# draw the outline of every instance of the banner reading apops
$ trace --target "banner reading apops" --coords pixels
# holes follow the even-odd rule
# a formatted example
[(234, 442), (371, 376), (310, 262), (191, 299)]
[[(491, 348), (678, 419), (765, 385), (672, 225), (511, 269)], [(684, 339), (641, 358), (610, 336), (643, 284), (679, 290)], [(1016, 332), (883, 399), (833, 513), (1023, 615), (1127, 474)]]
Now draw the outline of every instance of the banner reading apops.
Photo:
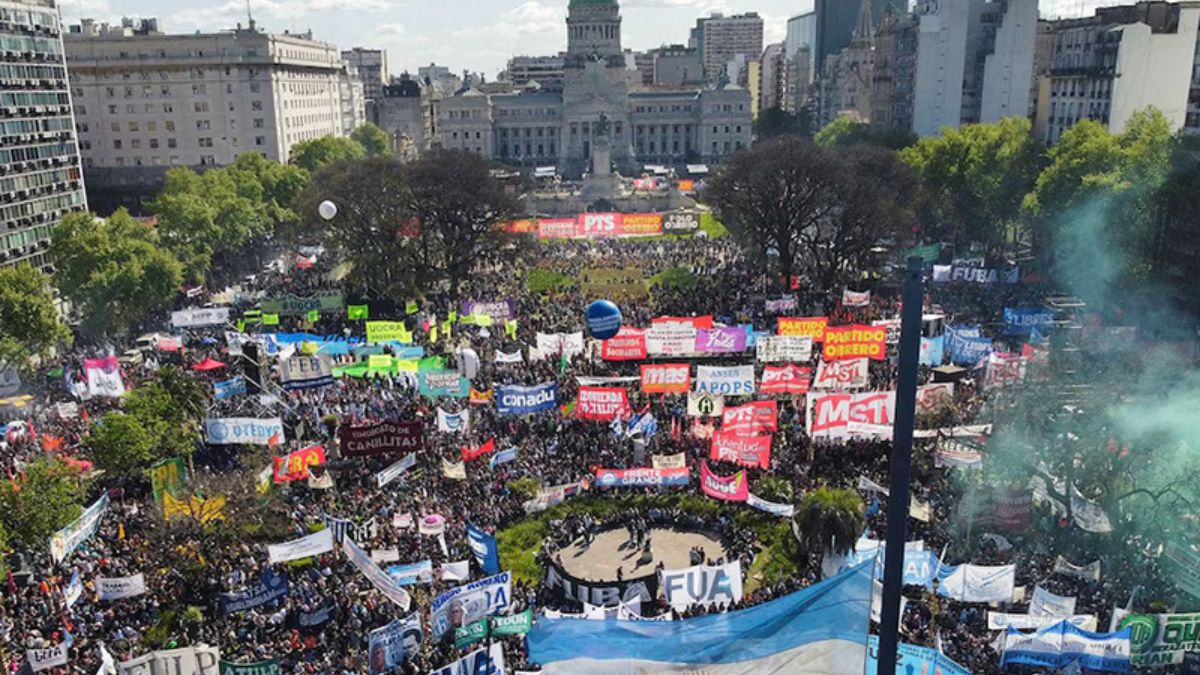
[(778, 336), (790, 336), (809, 337), (814, 342), (823, 342), (825, 334), (829, 321), (828, 317), (798, 318), (779, 317), (778, 322)]
[(755, 394), (754, 366), (713, 367), (699, 366), (697, 371), (696, 392), (701, 393), (718, 394), (728, 396), (747, 396)]
[(340, 429), (340, 451), (343, 456), (357, 457), (396, 452), (411, 452), (424, 450), (423, 423), (418, 421), (406, 422), (385, 421), (374, 425), (359, 427), (346, 426)]
[(861, 358), (866, 358), (883, 361), (886, 357), (886, 345), (887, 331), (885, 327), (877, 327), (857, 324), (849, 327), (826, 328), (825, 335), (823, 356), (826, 361)]
[(749, 491), (745, 469), (739, 471), (731, 477), (723, 477), (712, 473), (706, 461), (701, 463), (701, 489), (708, 496), (721, 501), (743, 502), (747, 500)]

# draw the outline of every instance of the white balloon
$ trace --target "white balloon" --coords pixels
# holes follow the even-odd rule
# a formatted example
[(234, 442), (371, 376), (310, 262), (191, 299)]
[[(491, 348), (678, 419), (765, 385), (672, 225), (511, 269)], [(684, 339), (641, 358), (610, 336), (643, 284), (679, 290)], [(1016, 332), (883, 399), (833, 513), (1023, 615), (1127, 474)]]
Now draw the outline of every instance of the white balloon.
[(338, 211), (337, 205), (331, 201), (326, 200), (320, 204), (318, 210), (321, 217), (326, 220), (332, 220), (337, 215)]

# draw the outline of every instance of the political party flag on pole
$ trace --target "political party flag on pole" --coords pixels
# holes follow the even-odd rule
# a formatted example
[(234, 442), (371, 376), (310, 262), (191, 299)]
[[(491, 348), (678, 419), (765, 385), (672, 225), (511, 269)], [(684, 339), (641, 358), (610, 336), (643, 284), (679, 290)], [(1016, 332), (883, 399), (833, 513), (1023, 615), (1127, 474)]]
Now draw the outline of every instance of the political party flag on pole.
[(347, 305), (347, 316), (348, 320), (365, 320), (369, 319), (369, 305)]

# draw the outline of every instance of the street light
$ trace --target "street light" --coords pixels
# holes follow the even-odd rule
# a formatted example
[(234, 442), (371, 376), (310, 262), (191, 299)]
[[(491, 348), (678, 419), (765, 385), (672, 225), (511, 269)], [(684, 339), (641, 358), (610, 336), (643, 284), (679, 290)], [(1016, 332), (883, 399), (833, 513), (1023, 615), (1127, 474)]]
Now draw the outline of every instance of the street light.
[(330, 221), (338, 214), (338, 207), (333, 201), (325, 200), (319, 205), (318, 210), (320, 216), (326, 221)]

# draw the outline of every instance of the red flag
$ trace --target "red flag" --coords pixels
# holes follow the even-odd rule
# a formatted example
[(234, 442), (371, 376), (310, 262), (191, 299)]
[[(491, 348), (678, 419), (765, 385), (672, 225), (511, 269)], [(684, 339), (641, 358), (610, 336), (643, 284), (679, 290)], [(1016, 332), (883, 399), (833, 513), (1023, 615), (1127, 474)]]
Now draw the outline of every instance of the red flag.
[(277, 432), (268, 439), (268, 447), (273, 448), (279, 445), (280, 441), (280, 436), (278, 432)]
[(464, 462), (473, 460), (483, 455), (494, 452), (494, 438), (481, 445), (477, 448), (473, 449), (466, 447), (461, 447), (461, 454)]

